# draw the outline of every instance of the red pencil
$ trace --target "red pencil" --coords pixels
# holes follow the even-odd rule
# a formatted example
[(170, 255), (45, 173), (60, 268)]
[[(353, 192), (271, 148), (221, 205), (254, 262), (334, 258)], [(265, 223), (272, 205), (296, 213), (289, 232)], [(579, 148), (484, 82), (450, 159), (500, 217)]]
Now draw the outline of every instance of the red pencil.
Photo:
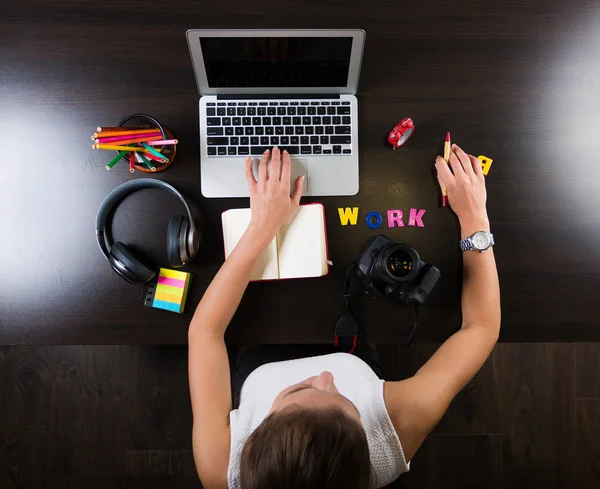
[(134, 153), (132, 150), (130, 153), (129, 164), (129, 168), (131, 173), (134, 173), (135, 169), (135, 158)]

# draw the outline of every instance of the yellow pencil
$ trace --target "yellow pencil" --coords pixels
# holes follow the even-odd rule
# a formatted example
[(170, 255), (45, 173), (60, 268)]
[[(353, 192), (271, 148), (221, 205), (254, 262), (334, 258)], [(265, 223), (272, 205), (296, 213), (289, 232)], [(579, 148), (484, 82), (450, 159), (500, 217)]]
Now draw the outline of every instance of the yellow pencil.
[(137, 146), (123, 146), (107, 144), (99, 143), (101, 144), (96, 144), (92, 145), (92, 149), (112, 150), (121, 151), (130, 151), (143, 152), (147, 151), (146, 148)]
[[(446, 138), (444, 146), (444, 159), (447, 163), (449, 162), (451, 147), (450, 136), (450, 132), (447, 132)], [(442, 206), (446, 207), (448, 202), (447, 199), (447, 190), (443, 184), (442, 187)]]

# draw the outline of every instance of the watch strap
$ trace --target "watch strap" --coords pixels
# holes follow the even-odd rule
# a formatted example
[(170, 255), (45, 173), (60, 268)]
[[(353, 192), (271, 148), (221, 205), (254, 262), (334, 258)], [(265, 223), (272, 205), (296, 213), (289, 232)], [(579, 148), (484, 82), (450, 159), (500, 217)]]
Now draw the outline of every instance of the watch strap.
[(472, 238), (472, 236), (470, 236), (465, 239), (460, 241), (459, 243), (461, 251), (463, 252), (471, 250), (474, 248)]
[[(475, 249), (473, 242), (473, 238), (477, 232), (459, 242), (459, 245), (462, 252), (473, 250)], [(486, 250), (495, 245), (494, 241), (494, 237), (492, 233), (487, 233), (490, 238), (490, 244)], [(484, 231), (477, 231), (480, 232), (486, 232)], [(480, 251), (485, 251), (484, 249)], [(476, 250), (479, 251), (481, 250)]]

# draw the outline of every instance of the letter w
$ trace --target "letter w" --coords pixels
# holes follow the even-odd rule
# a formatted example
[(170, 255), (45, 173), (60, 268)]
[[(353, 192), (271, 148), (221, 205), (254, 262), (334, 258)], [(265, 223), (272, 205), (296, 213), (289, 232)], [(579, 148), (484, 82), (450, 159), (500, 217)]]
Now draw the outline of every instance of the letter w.
[(344, 226), (348, 225), (349, 221), (351, 225), (355, 226), (357, 222), (359, 207), (354, 207), (351, 209), (347, 207), (346, 209), (338, 208), (341, 225)]

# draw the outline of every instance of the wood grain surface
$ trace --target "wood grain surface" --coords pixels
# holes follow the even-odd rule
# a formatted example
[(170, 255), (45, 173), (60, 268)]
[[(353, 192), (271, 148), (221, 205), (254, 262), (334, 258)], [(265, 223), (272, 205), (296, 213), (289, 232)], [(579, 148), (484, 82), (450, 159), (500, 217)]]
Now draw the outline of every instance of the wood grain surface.
[[(504, 341), (600, 341), (596, 305), (600, 285), (598, 127), (598, 55), (600, 11), (598, 3), (586, 1), (477, 2), (473, 0), (413, 2), (318, 0), (197, 2), (188, 0), (87, 2), (80, 0), (25, 0), (1, 5), (0, 22), (0, 222), (3, 244), (0, 254), (0, 344), (37, 344), (184, 343), (191, 314), (224, 258), (219, 216), (224, 209), (248, 206), (246, 199), (206, 199), (200, 196), (198, 94), (185, 37), (188, 28), (363, 28), (367, 34), (359, 88), (360, 192), (356, 197), (307, 198), (325, 203), (332, 271), (326, 278), (251, 285), (227, 334), (229, 343), (331, 342), (334, 326), (343, 309), (340, 290), (345, 267), (374, 233), (361, 221), (356, 227), (341, 227), (336, 208), (359, 205), (360, 211), (425, 208), (424, 228), (382, 229), (390, 238), (414, 246), (425, 261), (439, 267), (443, 276), (423, 309), (418, 341), (441, 341), (460, 326), (461, 257), (457, 247), (459, 229), (452, 211), (439, 207), (439, 190), (431, 172), (434, 159), (441, 151), (446, 130), (466, 151), (494, 159), (487, 181), (489, 213), (495, 238), (502, 294)], [(98, 124), (113, 125), (127, 114), (149, 112), (169, 127), (180, 141), (176, 162), (166, 172), (153, 176), (173, 184), (189, 198), (205, 237), (199, 257), (186, 268), (195, 275), (185, 314), (177, 315), (140, 306), (140, 287), (125, 283), (112, 271), (96, 247), (93, 227), (96, 210), (109, 191), (132, 177), (124, 164), (106, 172), (107, 154), (91, 149), (90, 136)], [(169, 218), (183, 211), (176, 199), (157, 191), (144, 191), (124, 202), (115, 214), (114, 235), (166, 267), (165, 233)], [(360, 297), (355, 308), (376, 343), (400, 343), (409, 329), (409, 311), (396, 304)], [(415, 120), (415, 134), (402, 150), (394, 152), (383, 141), (392, 127), (407, 115)]]
[[(191, 451), (192, 420), (187, 375), (187, 349), (183, 346), (0, 346), (0, 484), (3, 489), (96, 489), (200, 488)], [(395, 489), (528, 489), (542, 487), (553, 489), (598, 489), (600, 482), (600, 392), (593, 395), (594, 379), (585, 377), (587, 367), (578, 343), (504, 343), (498, 345), (483, 368), (451, 404), (445, 415), (411, 462), (411, 470), (390, 486)], [(377, 345), (387, 379), (396, 380), (412, 375), (434, 352), (440, 344), (415, 343), (409, 348), (391, 344)], [(600, 343), (589, 343), (585, 355), (592, 360), (600, 357)]]

